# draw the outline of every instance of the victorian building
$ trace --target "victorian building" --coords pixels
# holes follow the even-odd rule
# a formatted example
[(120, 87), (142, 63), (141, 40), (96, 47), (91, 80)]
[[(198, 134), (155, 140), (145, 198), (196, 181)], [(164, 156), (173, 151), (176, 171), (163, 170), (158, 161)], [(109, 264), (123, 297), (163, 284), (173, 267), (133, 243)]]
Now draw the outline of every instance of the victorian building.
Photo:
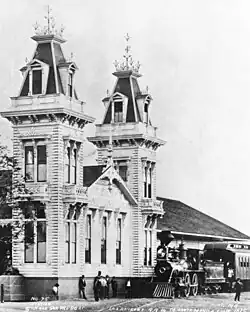
[[(178, 201), (157, 197), (156, 180), (157, 161), (156, 156), (157, 151), (165, 142), (157, 137), (157, 128), (152, 125), (151, 116), (152, 97), (147, 90), (142, 90), (139, 85), (139, 63), (134, 63), (127, 44), (123, 61), (115, 63), (114, 75), (116, 79), (112, 92), (103, 99), (105, 112), (101, 123), (96, 125), (96, 135), (87, 139), (96, 146), (98, 157), (96, 165), (88, 166), (84, 163), (85, 136), (84, 129), (87, 124), (94, 122), (94, 118), (85, 113), (85, 103), (79, 99), (75, 86), (77, 66), (73, 60), (65, 58), (62, 47), (65, 42), (62, 36), (62, 31), (56, 31), (48, 15), (48, 26), (42, 29), (37, 25), (35, 34), (32, 38), (36, 43), (35, 51), (31, 59), (21, 70), (23, 81), (17, 96), (11, 98), (11, 107), (0, 114), (12, 123), (13, 131), (13, 154), (20, 170), (12, 172), (13, 183), (24, 178), (27, 191), (24, 195), (8, 217), (12, 223), (22, 223), (23, 229), (18, 237), (13, 236), (12, 245), (12, 266), (18, 270), (24, 278), (23, 296), (17, 297), (29, 299), (33, 296), (41, 297), (50, 296), (52, 287), (57, 281), (60, 286), (59, 298), (78, 297), (78, 279), (83, 273), (87, 279), (87, 295), (93, 295), (93, 279), (99, 270), (105, 275), (116, 276), (118, 283), (118, 293), (124, 292), (125, 281), (128, 277), (132, 279), (134, 290), (140, 290), (139, 282), (153, 276), (157, 244), (157, 232), (172, 233), (175, 237), (171, 246), (177, 248), (184, 238), (187, 247), (195, 252), (202, 249), (205, 242), (212, 240), (249, 239), (249, 237), (202, 213)], [(4, 214), (1, 206), (0, 218)]]
[[(136, 279), (144, 278), (152, 275), (156, 248), (156, 239), (157, 218), (163, 214), (162, 203), (156, 199), (156, 151), (164, 142), (157, 137), (156, 128), (151, 124), (150, 113), (152, 98), (147, 91), (143, 92), (138, 85), (139, 71), (139, 64), (135, 65), (129, 54), (129, 47), (127, 46), (124, 62), (117, 63), (114, 75), (117, 79), (112, 93), (103, 100), (106, 110), (102, 123), (96, 126), (96, 135), (88, 140), (96, 145), (98, 153), (98, 166), (84, 166), (84, 128), (86, 124), (94, 122), (94, 118), (84, 113), (85, 103), (79, 99), (75, 86), (76, 73), (78, 69), (76, 63), (65, 58), (62, 48), (64, 42), (61, 31), (56, 31), (49, 22), (46, 28), (36, 27), (36, 33), (32, 38), (37, 44), (32, 58), (21, 70), (23, 81), (17, 96), (11, 98), (11, 107), (1, 114), (13, 124), (13, 154), (21, 170), (13, 173), (13, 180), (17, 181), (24, 177), (26, 187), (29, 191), (20, 202), (20, 206), (12, 211), (12, 221), (24, 222), (24, 230), (19, 238), (13, 239), (12, 248), (12, 264), (25, 278), (25, 298), (50, 295), (52, 286), (58, 281), (60, 288), (59, 298), (78, 297), (78, 277), (84, 273), (87, 278), (87, 292), (92, 292), (92, 281), (99, 269), (105, 275), (116, 276), (119, 283), (118, 292), (123, 291), (124, 281), (128, 277)], [(32, 235), (33, 241), (29, 242)]]

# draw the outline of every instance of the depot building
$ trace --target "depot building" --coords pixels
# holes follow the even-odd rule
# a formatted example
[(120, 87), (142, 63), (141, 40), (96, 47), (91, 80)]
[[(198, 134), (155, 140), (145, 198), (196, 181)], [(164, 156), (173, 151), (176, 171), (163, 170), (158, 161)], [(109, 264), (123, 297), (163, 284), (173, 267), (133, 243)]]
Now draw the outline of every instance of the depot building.
[[(157, 231), (172, 231), (177, 240), (171, 243), (178, 244), (180, 239), (189, 239), (188, 248), (202, 248), (199, 242), (214, 239), (248, 239), (245, 235), (224, 225), (224, 231), (204, 232), (202, 225), (195, 234), (186, 225), (191, 223), (192, 230), (200, 220), (201, 214), (194, 220), (192, 216), (184, 213), (191, 210), (183, 205), (181, 209), (183, 213), (179, 214), (180, 208), (166, 199), (157, 197), (156, 180), (157, 161), (156, 156), (158, 149), (166, 143), (157, 136), (157, 129), (151, 121), (151, 109), (157, 109), (153, 104), (152, 97), (147, 90), (142, 90), (138, 82), (141, 76), (139, 63), (133, 62), (127, 44), (123, 62), (116, 62), (114, 74), (115, 80), (112, 93), (106, 95), (102, 101), (106, 111), (100, 124), (96, 124), (95, 136), (86, 138), (84, 133), (86, 125), (95, 122), (94, 118), (85, 113), (86, 104), (81, 100), (75, 87), (77, 64), (71, 59), (67, 59), (63, 52), (64, 39), (62, 33), (49, 29), (40, 31), (38, 27), (32, 39), (36, 45), (32, 59), (20, 69), (23, 79), (16, 96), (11, 98), (11, 107), (0, 114), (12, 124), (13, 132), (13, 154), (22, 170), (19, 175), (13, 174), (13, 181), (17, 181), (22, 175), (30, 192), (29, 198), (24, 198), (12, 213), (11, 221), (19, 220), (21, 212), (25, 226), (25, 230), (21, 239), (13, 240), (11, 247), (12, 266), (17, 269), (24, 278), (23, 291), (24, 298), (50, 296), (52, 287), (56, 282), (60, 285), (58, 298), (78, 297), (78, 280), (80, 275), (85, 274), (87, 282), (87, 296), (93, 294), (93, 280), (99, 269), (103, 275), (116, 276), (118, 283), (118, 294), (124, 293), (125, 280), (130, 277), (135, 290), (141, 281), (149, 278), (153, 275), (158, 242)], [(97, 165), (89, 166), (85, 164), (84, 157), (86, 139), (97, 147)], [(33, 244), (28, 244), (28, 233), (33, 233), (34, 240)], [(206, 221), (218, 226), (218, 220), (207, 217)]]

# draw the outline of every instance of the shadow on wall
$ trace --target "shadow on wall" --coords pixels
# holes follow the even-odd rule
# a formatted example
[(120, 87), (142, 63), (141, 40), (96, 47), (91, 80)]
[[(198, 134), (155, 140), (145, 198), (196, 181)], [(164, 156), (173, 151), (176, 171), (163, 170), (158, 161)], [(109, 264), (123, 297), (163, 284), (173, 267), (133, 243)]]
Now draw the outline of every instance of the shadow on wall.
[[(25, 278), (21, 277), (23, 278), (22, 284), (24, 287), (25, 294), (25, 298), (20, 300), (30, 301), (35, 300), (41, 301), (43, 297), (43, 300), (53, 300), (55, 299), (52, 293), (52, 288), (57, 282), (59, 285), (59, 299), (74, 299), (79, 298), (79, 277), (71, 278), (55, 278), (41, 277)], [(151, 297), (152, 295), (151, 291), (148, 286), (151, 278), (131, 278), (131, 294), (133, 298), (147, 297)], [(117, 277), (116, 279), (118, 288), (117, 289), (117, 297), (123, 298), (127, 296), (126, 283), (128, 279), (126, 276), (121, 278)], [(93, 277), (89, 278), (85, 278), (86, 282), (86, 287), (85, 292), (87, 298), (93, 298), (94, 296), (93, 288), (94, 278)], [(112, 290), (111, 285), (109, 291), (109, 296), (112, 297)]]

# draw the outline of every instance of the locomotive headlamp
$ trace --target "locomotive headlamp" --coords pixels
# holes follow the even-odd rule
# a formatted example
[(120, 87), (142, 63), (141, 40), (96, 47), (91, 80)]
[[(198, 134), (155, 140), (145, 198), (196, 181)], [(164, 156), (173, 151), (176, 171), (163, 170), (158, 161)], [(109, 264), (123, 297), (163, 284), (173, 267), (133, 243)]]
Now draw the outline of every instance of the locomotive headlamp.
[(166, 270), (166, 267), (160, 267), (159, 269), (159, 273), (162, 274), (164, 274)]
[(162, 248), (162, 247), (158, 249), (157, 252), (157, 257), (160, 258), (165, 258), (166, 256), (166, 248)]

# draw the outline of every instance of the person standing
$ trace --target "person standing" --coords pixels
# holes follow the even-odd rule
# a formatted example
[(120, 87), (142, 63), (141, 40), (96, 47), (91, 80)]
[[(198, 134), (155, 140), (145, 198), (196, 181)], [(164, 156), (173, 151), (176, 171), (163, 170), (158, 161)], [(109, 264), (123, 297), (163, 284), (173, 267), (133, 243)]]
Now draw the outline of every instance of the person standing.
[(233, 269), (229, 264), (228, 269), (228, 278), (229, 286), (228, 284), (229, 288), (229, 292), (232, 292), (232, 287), (234, 276), (234, 271)]
[(86, 285), (85, 277), (83, 274), (79, 279), (79, 297), (84, 299), (87, 300), (85, 293), (85, 289)]
[(54, 296), (54, 297), (57, 301), (59, 298), (59, 293), (58, 295), (59, 291), (59, 285), (57, 282), (52, 288), (52, 292)]
[(101, 274), (101, 270), (100, 272), (99, 270), (97, 275), (94, 279), (94, 281), (93, 288), (95, 301), (99, 301), (100, 295), (101, 286), (100, 282)]
[(105, 299), (106, 295), (107, 283), (107, 281), (105, 277), (101, 276), (99, 280), (100, 288), (100, 298), (101, 300)]
[(105, 298), (109, 299), (110, 284), (111, 283), (110, 279), (108, 275), (107, 274), (105, 278), (106, 278), (105, 294)]
[(132, 288), (131, 281), (129, 278), (126, 283), (126, 298), (132, 298)]
[(112, 294), (113, 298), (116, 298), (117, 296), (117, 282), (115, 278), (115, 276), (113, 276), (111, 280)]
[(241, 291), (243, 286), (240, 280), (240, 278), (237, 278), (234, 288), (235, 288), (236, 292), (235, 296), (234, 301), (238, 301), (236, 300), (240, 301), (240, 297)]

